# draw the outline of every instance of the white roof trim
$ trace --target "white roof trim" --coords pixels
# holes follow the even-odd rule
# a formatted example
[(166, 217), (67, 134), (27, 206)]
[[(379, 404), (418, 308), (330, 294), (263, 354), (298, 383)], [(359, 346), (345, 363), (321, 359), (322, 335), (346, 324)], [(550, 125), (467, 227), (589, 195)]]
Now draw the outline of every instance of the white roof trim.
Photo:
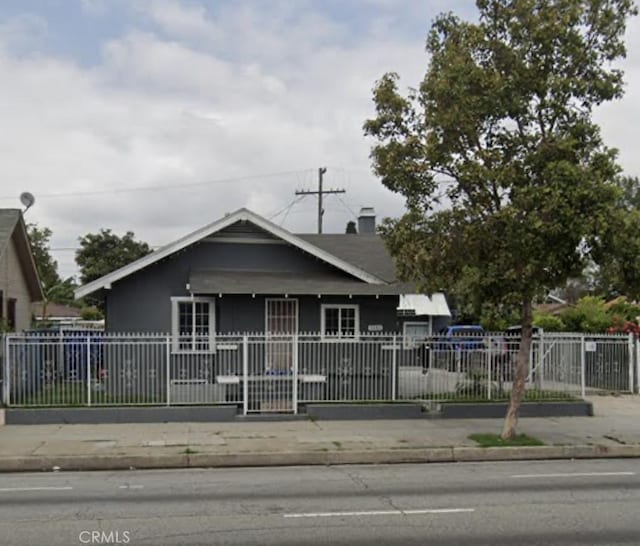
[(153, 252), (127, 265), (76, 289), (74, 293), (76, 300), (107, 286), (177, 252), (241, 220), (246, 220), (269, 232), (290, 244), (363, 281), (370, 284), (386, 284), (383, 280), (319, 248), (247, 209), (242, 208)]

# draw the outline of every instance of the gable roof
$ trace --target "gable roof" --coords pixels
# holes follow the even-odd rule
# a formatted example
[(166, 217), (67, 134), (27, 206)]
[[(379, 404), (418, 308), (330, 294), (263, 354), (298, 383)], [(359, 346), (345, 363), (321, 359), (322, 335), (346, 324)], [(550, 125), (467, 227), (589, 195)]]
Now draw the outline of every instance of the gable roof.
[(293, 234), (277, 225), (245, 208), (242, 208), (157, 250), (152, 253), (106, 275), (82, 286), (75, 290), (75, 297), (80, 298), (104, 288), (108, 288), (111, 284), (175, 253), (240, 221), (247, 221), (278, 238), (300, 249), (366, 283), (375, 284), (385, 284), (385, 280), (370, 272), (340, 257), (335, 255), (305, 239)]
[(17, 209), (0, 209), (0, 256), (2, 256), (9, 242), (20, 217), (20, 211)]
[(308, 242), (342, 259), (359, 267), (385, 281), (392, 282), (396, 280), (396, 276), (394, 263), (381, 237), (373, 234), (299, 234), (298, 236)]
[(0, 209), (0, 258), (4, 255), (13, 237), (15, 242), (20, 263), (31, 297), (33, 301), (41, 300), (44, 297), (39, 276), (31, 248), (27, 231), (21, 211), (18, 209)]

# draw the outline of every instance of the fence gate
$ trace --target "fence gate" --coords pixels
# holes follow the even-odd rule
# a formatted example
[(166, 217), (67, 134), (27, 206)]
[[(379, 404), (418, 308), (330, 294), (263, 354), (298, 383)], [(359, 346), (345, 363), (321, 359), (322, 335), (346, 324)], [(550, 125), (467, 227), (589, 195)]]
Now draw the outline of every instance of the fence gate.
[(248, 348), (248, 375), (246, 379), (248, 393), (247, 412), (297, 412), (297, 359), (298, 303), (297, 299), (283, 298), (268, 298), (265, 303), (265, 338), (249, 339)]

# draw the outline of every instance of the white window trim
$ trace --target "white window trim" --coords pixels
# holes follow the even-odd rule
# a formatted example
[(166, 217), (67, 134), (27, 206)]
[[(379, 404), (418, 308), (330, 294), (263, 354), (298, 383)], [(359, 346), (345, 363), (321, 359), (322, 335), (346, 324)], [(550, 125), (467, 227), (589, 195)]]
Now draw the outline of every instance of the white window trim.
[(407, 336), (407, 326), (427, 326), (427, 335), (432, 335), (432, 331), (433, 323), (432, 317), (429, 317), (429, 321), (407, 321), (403, 323), (403, 349), (415, 349), (415, 343), (409, 343)]
[[(210, 353), (215, 353), (215, 298), (209, 297), (202, 297), (183, 296), (179, 297), (171, 297), (172, 347), (172, 353), (179, 354)], [(194, 349), (185, 349), (179, 347), (179, 303), (209, 303), (209, 348), (206, 350)], [(192, 323), (192, 334), (196, 325)], [(195, 324), (195, 312), (193, 313), (193, 320)]]
[[(350, 342), (359, 340), (360, 336), (360, 324), (359, 305), (355, 304), (321, 304), (321, 315), (320, 319), (321, 321), (320, 328), (322, 341), (331, 342)], [(342, 334), (334, 335), (330, 335), (326, 334), (326, 326), (325, 322), (326, 312), (327, 309), (355, 309), (355, 331), (353, 337), (343, 337)], [(341, 329), (341, 324), (339, 324), (339, 329)]]

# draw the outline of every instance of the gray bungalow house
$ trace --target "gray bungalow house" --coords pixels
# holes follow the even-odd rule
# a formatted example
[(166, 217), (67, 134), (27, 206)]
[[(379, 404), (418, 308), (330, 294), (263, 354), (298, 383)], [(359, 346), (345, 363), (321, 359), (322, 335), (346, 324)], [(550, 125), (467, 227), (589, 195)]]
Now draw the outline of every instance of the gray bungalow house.
[(13, 331), (20, 331), (30, 327), (32, 315), (31, 309), (32, 303), (43, 299), (43, 295), (40, 281), (32, 252), (26, 227), (21, 211), (17, 209), (0, 209), (0, 330), (5, 327)]
[(403, 332), (403, 323), (410, 323), (411, 332), (428, 334), (448, 319), (449, 311), (442, 297), (434, 302), (422, 295), (421, 308), (417, 312), (407, 308), (406, 298), (400, 313), (400, 296), (415, 293), (415, 287), (396, 279), (393, 262), (380, 237), (375, 234), (375, 217), (372, 209), (363, 209), (358, 224), (358, 234), (294, 234), (244, 208), (220, 219), (150, 254), (76, 290), (77, 299), (103, 289), (106, 296), (106, 331), (136, 333), (172, 332), (175, 350), (208, 350), (207, 344), (218, 334), (239, 333), (288, 334), (309, 332), (318, 333), (329, 340), (353, 339), (366, 332)]

